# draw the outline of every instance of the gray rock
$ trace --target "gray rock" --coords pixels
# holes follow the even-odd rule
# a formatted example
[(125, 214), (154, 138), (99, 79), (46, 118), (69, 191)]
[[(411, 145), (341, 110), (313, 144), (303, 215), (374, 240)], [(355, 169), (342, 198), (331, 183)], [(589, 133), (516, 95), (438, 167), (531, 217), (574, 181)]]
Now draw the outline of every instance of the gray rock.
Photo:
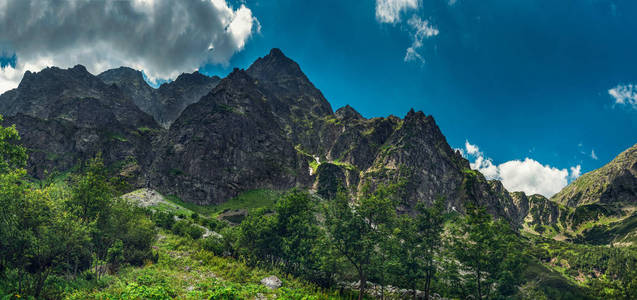
[(268, 288), (273, 289), (277, 289), (282, 286), (282, 281), (277, 277), (273, 275), (262, 279), (261, 281), (261, 285), (262, 284)]

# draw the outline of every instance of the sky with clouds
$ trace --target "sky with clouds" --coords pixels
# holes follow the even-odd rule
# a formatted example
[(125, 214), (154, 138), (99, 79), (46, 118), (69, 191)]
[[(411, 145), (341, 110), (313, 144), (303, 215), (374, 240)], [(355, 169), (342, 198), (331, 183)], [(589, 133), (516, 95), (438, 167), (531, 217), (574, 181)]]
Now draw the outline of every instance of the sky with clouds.
[(452, 147), (463, 150), (464, 155), (487, 177), (500, 179), (507, 188), (550, 196), (578, 176), (601, 166), (637, 141), (637, 2), (626, 0), (600, 0), (578, 1), (530, 0), (367, 0), (353, 1), (331, 0), (208, 0), (174, 1), (165, 0), (89, 1), (0, 0), (0, 88), (0, 92), (16, 87), (26, 70), (36, 71), (50, 65), (68, 67), (83, 63), (93, 74), (122, 65), (142, 70), (152, 84), (172, 79), (181, 73), (197, 70), (205, 74), (225, 76), (234, 67), (245, 67), (276, 46), (296, 61), (336, 109), (349, 103), (367, 117), (393, 115), (402, 116), (411, 108), (433, 115)]

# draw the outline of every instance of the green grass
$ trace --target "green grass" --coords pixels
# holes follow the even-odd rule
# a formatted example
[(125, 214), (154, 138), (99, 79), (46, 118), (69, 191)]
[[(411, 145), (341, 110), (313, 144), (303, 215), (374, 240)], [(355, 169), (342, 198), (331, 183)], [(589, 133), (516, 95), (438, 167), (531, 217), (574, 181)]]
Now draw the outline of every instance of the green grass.
[(320, 163), (315, 160), (313, 160), (309, 162), (309, 165), (312, 170), (312, 174), (316, 174), (317, 170), (320, 165)]
[(350, 171), (358, 171), (358, 169), (353, 165), (349, 163), (344, 162), (340, 162), (338, 159), (333, 161), (329, 163), (331, 163), (340, 167), (346, 169)]
[(116, 133), (109, 133), (108, 132), (107, 137), (112, 140), (116, 140), (122, 142), (128, 142), (128, 141), (123, 135)]
[(276, 202), (283, 192), (266, 189), (257, 189), (242, 193), (224, 203), (212, 207), (216, 214), (229, 210), (246, 209), (248, 212), (255, 209), (262, 208), (274, 208)]
[(273, 208), (277, 200), (282, 194), (282, 192), (266, 189), (258, 189), (244, 192), (222, 204), (214, 205), (200, 205), (184, 202), (178, 197), (173, 195), (165, 196), (166, 200), (183, 208), (191, 213), (195, 212), (203, 216), (214, 217), (225, 211), (229, 210), (246, 209), (248, 212), (254, 209), (263, 208)]
[[(198, 241), (174, 235), (166, 231), (161, 231), (159, 240), (155, 245), (155, 251), (160, 256), (156, 264), (149, 262), (143, 267), (126, 267), (114, 275), (107, 275), (99, 283), (92, 286), (68, 290), (64, 298), (68, 299), (227, 299), (253, 299), (260, 296), (270, 299), (341, 299), (336, 291), (326, 290), (307, 282), (288, 276), (276, 269), (251, 268), (236, 259), (216, 256), (210, 252), (202, 249)], [(260, 284), (260, 280), (271, 275), (279, 277), (282, 281), (282, 287), (277, 290), (271, 290)]]

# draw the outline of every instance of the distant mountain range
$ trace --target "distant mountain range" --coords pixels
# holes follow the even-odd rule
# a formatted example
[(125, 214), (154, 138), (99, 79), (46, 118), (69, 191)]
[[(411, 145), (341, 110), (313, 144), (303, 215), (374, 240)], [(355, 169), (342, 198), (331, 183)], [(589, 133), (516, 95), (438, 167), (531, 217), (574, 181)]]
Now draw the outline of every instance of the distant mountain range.
[(225, 78), (208, 77), (196, 72), (179, 76), (176, 80), (154, 89), (146, 83), (141, 72), (125, 67), (109, 70), (95, 77), (80, 65), (70, 69), (48, 68), (36, 73), (27, 72), (19, 86), (0, 96), (0, 114), (5, 116), (4, 124), (16, 124), (24, 145), (30, 149), (29, 172), (33, 177), (42, 178), (55, 171), (66, 172), (83, 160), (100, 153), (107, 164), (135, 187), (149, 187), (191, 203), (202, 204), (221, 203), (242, 192), (258, 188), (287, 189), (294, 187), (311, 188), (324, 197), (332, 197), (341, 185), (354, 196), (365, 186), (373, 188), (381, 183), (401, 182), (405, 185), (401, 209), (409, 213), (418, 201), (430, 203), (439, 197), (444, 197), (449, 210), (462, 211), (468, 203), (485, 206), (492, 215), (502, 217), (530, 231), (568, 239), (587, 239), (580, 225), (588, 223), (588, 229), (630, 220), (637, 202), (637, 145), (627, 150), (606, 166), (582, 176), (552, 198), (507, 191), (499, 181), (487, 181), (481, 173), (470, 169), (469, 162), (449, 146), (433, 117), (411, 110), (402, 118), (394, 116), (366, 119), (349, 105), (334, 111), (329, 103), (294, 62), (276, 48), (267, 55), (258, 59), (246, 70), (236, 69)]

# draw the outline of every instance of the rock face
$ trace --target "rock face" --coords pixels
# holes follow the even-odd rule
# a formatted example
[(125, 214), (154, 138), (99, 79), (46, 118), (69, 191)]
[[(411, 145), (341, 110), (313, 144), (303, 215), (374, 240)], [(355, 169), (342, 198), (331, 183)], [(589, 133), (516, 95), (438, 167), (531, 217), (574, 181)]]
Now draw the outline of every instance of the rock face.
[(637, 204), (637, 143), (630, 148), (621, 153), (609, 163), (601, 168), (585, 174), (577, 179), (551, 198), (555, 202), (571, 207), (575, 207), (583, 205), (596, 203), (607, 204), (618, 203)]
[(69, 69), (47, 68), (38, 73), (26, 72), (19, 87), (0, 96), (0, 114), (6, 116), (4, 124), (15, 124), (22, 138), (22, 142), (29, 150), (29, 171), (35, 177), (42, 178), (52, 171), (65, 171), (77, 164), (100, 153), (107, 164), (121, 167), (124, 176), (129, 178), (134, 183), (139, 183), (145, 170), (149, 166), (153, 159), (151, 142), (159, 127), (151, 117), (140, 110), (126, 93), (116, 87), (106, 84), (91, 74), (82, 65)]
[(487, 206), (490, 212), (499, 216), (517, 215), (517, 211), (506, 212), (504, 205), (481, 174), (470, 170), (468, 161), (450, 147), (432, 117), (412, 110), (402, 119), (394, 117), (366, 119), (348, 105), (334, 113), (320, 91), (314, 87), (296, 64), (276, 48), (267, 56), (257, 59), (253, 65), (245, 71), (236, 69), (215, 88), (197, 103), (190, 105), (172, 125), (162, 140), (150, 175), (152, 187), (166, 194), (177, 194), (185, 201), (202, 204), (220, 203), (243, 191), (259, 188), (283, 189), (293, 187), (314, 187), (325, 197), (332, 197), (340, 184), (354, 195), (366, 184), (373, 188), (380, 183), (404, 181), (406, 189), (403, 206), (408, 212), (418, 202), (424, 201), (430, 203), (438, 197), (445, 197), (449, 209), (461, 210), (469, 202)]
[(181, 74), (176, 80), (171, 82), (162, 84), (158, 89), (154, 89), (146, 83), (141, 72), (125, 67), (121, 67), (117, 69), (108, 70), (98, 75), (101, 80), (108, 84), (114, 84), (131, 97), (136, 105), (143, 111), (152, 116), (161, 125), (166, 128), (170, 126), (187, 106), (196, 102), (203, 96), (209, 93), (219, 82), (220, 78), (216, 76), (210, 77), (203, 75), (198, 72)]
[(293, 144), (289, 141), (271, 109), (269, 98), (243, 70), (235, 70), (216, 87), (213, 91), (198, 102), (188, 107), (169, 129), (158, 150), (158, 158), (154, 164), (151, 183), (154, 187), (165, 194), (176, 194), (186, 201), (202, 204), (220, 203), (244, 191), (258, 188), (285, 189), (307, 181), (307, 165), (303, 164), (294, 148)]
[(432, 116), (411, 109), (403, 119), (395, 116), (367, 119), (349, 105), (334, 111), (322, 94), (303, 73), (298, 65), (276, 48), (267, 55), (258, 59), (246, 70), (236, 69), (224, 79), (206, 77), (198, 73), (183, 74), (173, 82), (154, 89), (147, 85), (140, 72), (127, 68), (113, 69), (94, 77), (80, 66), (67, 70), (51, 68), (35, 74), (27, 73), (19, 87), (0, 96), (0, 113), (10, 116), (6, 123), (16, 123), (26, 146), (31, 149), (31, 172), (42, 177), (47, 169), (66, 170), (101, 151), (109, 163), (119, 163), (138, 187), (147, 186), (167, 195), (173, 194), (188, 202), (202, 204), (221, 203), (241, 192), (257, 188), (286, 189), (293, 187), (313, 188), (328, 199), (342, 186), (354, 197), (365, 187), (373, 188), (382, 183), (401, 182), (405, 188), (400, 207), (409, 213), (418, 201), (429, 203), (443, 196), (449, 210), (462, 211), (468, 203), (485, 206), (492, 215), (504, 217), (518, 225), (530, 209), (528, 200), (513, 198), (499, 182), (489, 182), (478, 172), (470, 170), (468, 161), (450, 147)]

